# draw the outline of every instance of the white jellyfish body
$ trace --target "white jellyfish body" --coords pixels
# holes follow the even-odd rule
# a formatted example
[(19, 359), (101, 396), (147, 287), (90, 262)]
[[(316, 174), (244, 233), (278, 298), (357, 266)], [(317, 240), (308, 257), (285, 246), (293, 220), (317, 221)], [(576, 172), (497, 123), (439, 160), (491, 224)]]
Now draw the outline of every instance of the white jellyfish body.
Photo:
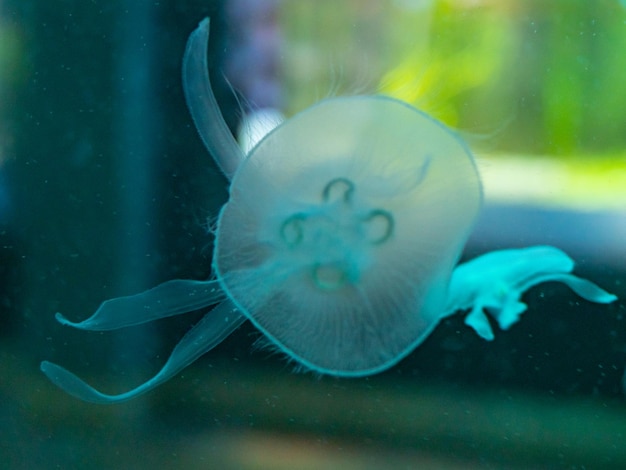
[(299, 362), (316, 371), (338, 375), (365, 375), (388, 367), (414, 348), (435, 327), (445, 305), (448, 281), (479, 210), (482, 197), (479, 177), (473, 160), (464, 143), (439, 123), (401, 102), (383, 97), (363, 96), (326, 100), (291, 118), (266, 136), (247, 158), (232, 180), (229, 200), (221, 212), (217, 230), (215, 271), (224, 289), (244, 314), (274, 343)]
[(205, 145), (225, 174), (232, 179), (229, 199), (219, 215), (214, 256), (214, 279), (206, 281), (172, 280), (141, 294), (105, 301), (89, 319), (74, 323), (57, 313), (60, 323), (85, 330), (111, 330), (218, 304), (180, 340), (159, 374), (133, 390), (113, 396), (99, 392), (66, 369), (45, 360), (40, 368), (53, 383), (77, 398), (97, 404), (125, 401), (158, 386), (222, 341), (248, 318), (274, 345), (304, 369), (339, 376), (361, 376), (380, 372), (392, 366), (418, 346), (443, 318), (459, 310), (471, 310), (467, 323), (488, 340), (492, 334), (484, 308), (506, 329), (526, 307), (518, 301), (523, 292), (537, 283), (552, 280), (563, 281), (586, 300), (608, 304), (616, 298), (588, 281), (569, 274), (574, 264), (556, 248), (509, 250), (484, 255), (453, 270), (482, 203), (481, 184), (472, 155), (462, 141), (443, 125), (404, 103), (388, 98), (369, 96), (330, 99), (313, 106), (276, 127), (245, 157), (224, 123), (209, 84), (206, 57), (209, 24), (207, 18), (190, 36), (182, 68), (185, 94), (193, 119)]

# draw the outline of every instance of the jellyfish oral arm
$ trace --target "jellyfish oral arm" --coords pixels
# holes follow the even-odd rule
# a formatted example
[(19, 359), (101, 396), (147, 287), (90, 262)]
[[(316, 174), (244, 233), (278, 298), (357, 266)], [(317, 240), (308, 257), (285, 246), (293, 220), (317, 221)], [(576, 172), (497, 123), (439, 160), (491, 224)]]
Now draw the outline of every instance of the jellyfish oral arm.
[(170, 280), (140, 294), (111, 299), (102, 303), (96, 312), (86, 320), (79, 322), (72, 322), (60, 313), (56, 314), (56, 320), (65, 325), (84, 330), (99, 331), (111, 330), (143, 323), (200, 309), (218, 303), (226, 298), (217, 281)]
[(548, 246), (537, 246), (528, 248), (494, 251), (458, 266), (452, 274), (444, 317), (450, 315), (459, 310), (471, 310), (465, 319), (465, 323), (474, 329), (478, 335), (487, 340), (492, 340), (494, 336), (487, 314), (494, 318), (502, 330), (506, 330), (519, 320), (522, 313), (528, 308), (519, 298), (530, 288), (543, 282), (562, 282), (579, 296), (588, 301), (605, 304), (613, 302), (618, 297), (609, 293), (590, 281), (571, 274), (575, 263), (561, 250)]
[(122, 297), (104, 302), (92, 317), (82, 322), (74, 323), (57, 313), (57, 319), (63, 324), (86, 330), (110, 330), (141, 323), (198, 309), (222, 301), (219, 305), (205, 315), (182, 339), (176, 346), (167, 362), (157, 375), (133, 390), (117, 395), (109, 395), (101, 393), (64, 368), (44, 360), (40, 366), (43, 373), (56, 385), (71, 395), (88, 402), (100, 404), (116, 403), (130, 399), (150, 390), (172, 377), (203, 354), (214, 348), (244, 322), (245, 318), (229, 300), (224, 300), (224, 294), (216, 285), (216, 281), (195, 281), (177, 280), (168, 282), (135, 296)]
[(225, 122), (219, 108), (210, 84), (207, 57), (209, 30), (209, 19), (205, 18), (189, 37), (184, 55), (182, 76), (184, 93), (187, 104), (198, 132), (205, 146), (225, 175), (231, 179), (245, 157), (242, 151)]

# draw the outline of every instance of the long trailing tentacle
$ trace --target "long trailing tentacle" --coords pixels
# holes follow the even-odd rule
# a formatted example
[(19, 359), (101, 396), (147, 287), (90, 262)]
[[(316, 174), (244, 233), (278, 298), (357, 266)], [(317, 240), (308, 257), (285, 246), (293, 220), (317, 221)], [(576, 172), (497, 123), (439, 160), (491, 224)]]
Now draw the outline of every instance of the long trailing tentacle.
[(86, 320), (79, 322), (71, 322), (60, 313), (56, 313), (56, 319), (61, 323), (78, 329), (100, 331), (111, 330), (144, 323), (151, 321), (192, 311), (215, 304), (225, 299), (225, 295), (217, 281), (173, 280), (161, 284), (140, 294), (116, 298), (103, 302), (96, 312)]
[(526, 309), (526, 305), (518, 300), (528, 289), (539, 284), (547, 282), (560, 282), (566, 285), (576, 294), (587, 301), (602, 304), (609, 304), (616, 300), (617, 296), (606, 291), (594, 283), (588, 280), (572, 274), (562, 273), (557, 273), (553, 274), (547, 274), (533, 278), (519, 288), (519, 292), (511, 296), (506, 303), (499, 308), (489, 309), (490, 313), (498, 323), (499, 327), (503, 330), (507, 330), (518, 321), (521, 315)]
[(562, 283), (568, 286), (572, 291), (585, 300), (596, 303), (607, 304), (617, 300), (617, 296), (606, 291), (594, 283), (588, 280), (572, 274), (557, 273), (555, 274), (547, 274), (533, 279), (520, 290), (524, 291), (540, 283), (553, 281)]
[(132, 390), (116, 395), (105, 394), (97, 390), (66, 369), (48, 361), (43, 361), (40, 366), (43, 373), (56, 385), (69, 394), (84, 401), (99, 404), (110, 404), (125, 401), (147, 392), (171, 378), (202, 355), (212, 349), (220, 343), (245, 321), (245, 317), (239, 312), (231, 301), (227, 300), (223, 302), (202, 318), (182, 339), (173, 350), (168, 360), (158, 374), (146, 382)]
[(219, 108), (211, 87), (209, 78), (207, 53), (209, 33), (209, 19), (205, 18), (192, 33), (188, 40), (183, 60), (183, 86), (187, 104), (199, 134), (209, 152), (225, 175), (231, 179), (245, 157), (225, 122)]

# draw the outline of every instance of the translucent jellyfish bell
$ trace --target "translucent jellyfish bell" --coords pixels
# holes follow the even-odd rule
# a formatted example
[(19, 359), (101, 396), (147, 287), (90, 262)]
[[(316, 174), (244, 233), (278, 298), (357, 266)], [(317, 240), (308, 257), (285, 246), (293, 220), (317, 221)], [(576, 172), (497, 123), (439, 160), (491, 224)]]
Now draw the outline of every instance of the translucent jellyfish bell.
[(283, 123), (261, 141), (239, 168), (232, 182), (229, 200), (219, 216), (214, 264), (219, 282), (236, 305), (280, 349), (306, 367), (319, 372), (347, 376), (367, 375), (384, 369), (398, 361), (420, 343), (437, 324), (445, 305), (449, 278), (479, 210), (482, 197), (480, 180), (472, 157), (465, 145), (445, 127), (408, 105), (389, 98), (364, 96), (325, 100)]

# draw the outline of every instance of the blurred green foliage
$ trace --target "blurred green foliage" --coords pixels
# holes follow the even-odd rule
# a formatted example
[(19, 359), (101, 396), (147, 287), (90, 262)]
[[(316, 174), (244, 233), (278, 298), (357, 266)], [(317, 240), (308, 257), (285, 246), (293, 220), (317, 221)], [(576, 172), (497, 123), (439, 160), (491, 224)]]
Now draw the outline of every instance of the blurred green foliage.
[(344, 1), (319, 0), (284, 3), (283, 22), (286, 36), (285, 59), (290, 112), (296, 111), (327, 95), (378, 91), (408, 101), (452, 126), (475, 133), (492, 133), (490, 147), (500, 153), (566, 155), (624, 153), (626, 141), (626, 4), (617, 0), (497, 0), (428, 0)]

